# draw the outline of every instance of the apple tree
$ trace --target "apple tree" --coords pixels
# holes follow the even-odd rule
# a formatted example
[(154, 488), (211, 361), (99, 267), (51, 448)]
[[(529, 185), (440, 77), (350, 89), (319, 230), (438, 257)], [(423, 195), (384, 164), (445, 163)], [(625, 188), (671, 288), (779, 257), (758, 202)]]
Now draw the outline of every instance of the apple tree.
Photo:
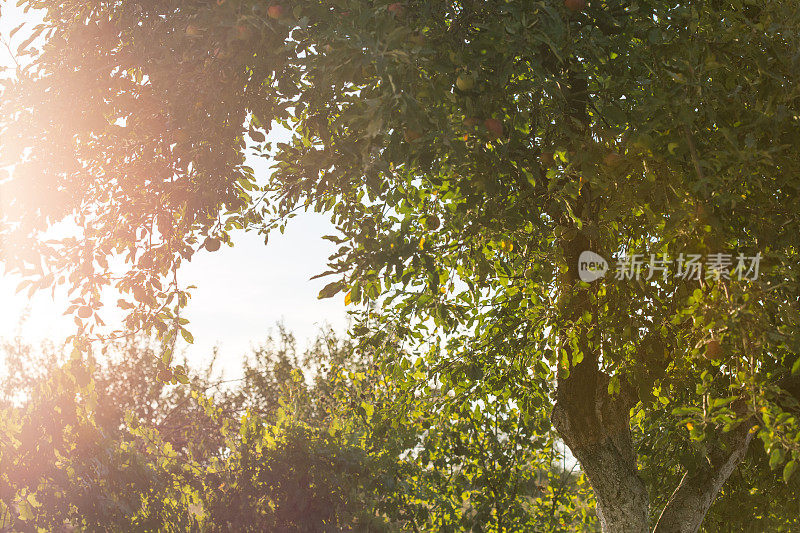
[[(416, 1), (299, 0), (286, 4), (245, 0), (122, 2), (29, 0), (23, 4), (46, 12), (45, 22), (20, 49), (20, 67), (3, 82), (0, 119), (3, 210), (0, 231), (6, 268), (23, 275), (33, 289), (67, 282), (74, 294), (78, 350), (102, 331), (100, 290), (110, 285), (119, 290), (127, 329), (157, 329), (168, 344), (180, 334), (191, 340), (179, 310), (189, 301), (178, 267), (201, 250), (216, 251), (240, 228), (268, 234), (303, 209), (328, 213), (338, 229), (323, 296), (338, 296), (366, 311), (355, 332), (364, 342), (379, 348), (399, 340), (425, 347), (436, 364), (388, 358), (384, 370), (421, 394), (443, 393), (442, 411), (497, 402), (528, 413), (551, 412), (552, 424), (590, 478), (603, 531), (697, 531), (729, 478), (756, 445), (769, 457), (757, 464), (791, 484), (800, 456), (798, 425), (798, 190), (798, 7), (790, 2), (668, 2), (656, 0)], [(589, 282), (578, 261), (588, 251), (610, 263), (605, 277)], [(271, 176), (257, 175), (243, 160), (247, 150), (274, 162)], [(264, 137), (276, 123), (291, 130), (291, 141), (274, 144)], [(180, 379), (165, 351), (163, 378)]]

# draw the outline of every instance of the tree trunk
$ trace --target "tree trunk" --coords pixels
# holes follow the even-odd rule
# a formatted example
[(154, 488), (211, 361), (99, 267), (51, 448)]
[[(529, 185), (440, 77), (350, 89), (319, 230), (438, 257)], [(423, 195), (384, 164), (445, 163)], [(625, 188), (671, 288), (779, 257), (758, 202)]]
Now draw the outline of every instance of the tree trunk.
[[(577, 459), (592, 485), (597, 502), (597, 512), (603, 533), (645, 533), (649, 531), (649, 499), (647, 489), (638, 474), (636, 455), (630, 431), (630, 410), (638, 401), (637, 395), (626, 382), (621, 383), (621, 391), (613, 396), (608, 393), (609, 378), (600, 368), (599, 356), (585, 337), (577, 342), (582, 359), (570, 368), (559, 368), (556, 399), (552, 415), (553, 425)], [(721, 444), (710, 451), (704, 463), (688, 471), (666, 505), (655, 527), (654, 533), (694, 533), (698, 531), (708, 510), (725, 482), (744, 456), (752, 436), (749, 431), (753, 421), (747, 421), (720, 437)], [(567, 299), (569, 312), (566, 318), (575, 320), (590, 308), (586, 291), (576, 289), (578, 255), (591, 245), (580, 232), (577, 237), (565, 243), (565, 258), (569, 267), (563, 282), (561, 297)], [(575, 354), (567, 342), (561, 341), (561, 348), (574, 358)], [(745, 413), (744, 402), (738, 402), (735, 408), (740, 415)]]
[[(649, 503), (647, 489), (638, 474), (635, 451), (629, 427), (629, 410), (634, 398), (622, 392), (615, 397), (609, 396), (607, 390), (608, 379), (601, 371), (595, 374), (598, 379), (592, 389), (583, 388), (583, 394), (578, 393), (578, 384), (589, 376), (585, 369), (580, 369), (584, 362), (575, 366), (569, 377), (559, 380), (559, 388), (552, 418), (554, 426), (574, 454), (591, 483), (597, 502), (597, 512), (603, 533), (643, 533), (649, 531)], [(751, 440), (752, 421), (746, 421), (737, 428), (721, 437), (722, 445), (711, 450), (704, 463), (687, 471), (658, 519), (653, 533), (696, 533), (723, 485), (744, 457)]]
[[(584, 335), (578, 342), (579, 359), (567, 340), (566, 332), (561, 332), (560, 349), (571, 355), (571, 361), (581, 360), (569, 368), (559, 366), (556, 400), (552, 414), (553, 425), (579, 462), (591, 483), (597, 502), (597, 512), (603, 533), (646, 533), (650, 531), (648, 491), (638, 474), (637, 461), (630, 430), (630, 410), (639, 399), (628, 383), (620, 383), (622, 390), (613, 396), (608, 393), (609, 378), (601, 369), (599, 354)], [(706, 514), (722, 486), (744, 456), (752, 436), (749, 432), (752, 422), (747, 422), (721, 437), (722, 445), (709, 453), (706, 463), (687, 472), (659, 518), (654, 533), (694, 533), (698, 531)], [(592, 249), (593, 245), (579, 227), (574, 237), (562, 241), (564, 257), (568, 267), (561, 280), (559, 306), (566, 311), (563, 318), (569, 323), (576, 323), (585, 312), (592, 312), (587, 291), (579, 288), (578, 260), (581, 252)], [(567, 114), (577, 124), (575, 134), (580, 136), (588, 123), (587, 107), (589, 97), (585, 80), (575, 70), (568, 73), (564, 86)], [(585, 218), (591, 220), (591, 191), (588, 185), (582, 187), (574, 209)], [(562, 213), (561, 225), (568, 226), (573, 222)], [(559, 212), (554, 212), (552, 216), (558, 220)]]
[(593, 393), (576, 396), (566, 392), (575, 383), (568, 381), (574, 374), (559, 386), (558, 398), (552, 416), (555, 427), (580, 463), (592, 486), (597, 502), (597, 512), (603, 532), (613, 533), (643, 533), (649, 531), (649, 503), (647, 490), (637, 471), (636, 458), (629, 428), (628, 403), (623, 397), (612, 399), (607, 392), (607, 378), (601, 374)]

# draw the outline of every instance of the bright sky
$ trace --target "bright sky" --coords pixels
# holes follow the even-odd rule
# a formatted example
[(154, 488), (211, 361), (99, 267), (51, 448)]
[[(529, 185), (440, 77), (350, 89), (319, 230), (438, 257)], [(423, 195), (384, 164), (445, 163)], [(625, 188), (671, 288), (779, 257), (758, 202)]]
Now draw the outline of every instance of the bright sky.
[[(320, 237), (333, 233), (333, 227), (325, 216), (313, 214), (300, 214), (291, 221), (283, 235), (276, 232), (265, 247), (262, 238), (255, 234), (240, 233), (236, 236), (234, 248), (224, 246), (216, 253), (201, 251), (179, 272), (183, 285), (197, 285), (186, 314), (195, 341), (192, 346), (184, 346), (190, 361), (199, 365), (209, 357), (214, 346), (220, 346), (220, 360), (229, 375), (237, 373), (241, 357), (265, 338), (279, 320), (297, 335), (301, 347), (326, 324), (343, 333), (347, 325), (346, 311), (342, 297), (318, 301), (317, 294), (330, 279), (308, 280), (313, 276), (324, 271), (327, 257), (333, 253), (333, 244)], [(66, 305), (66, 297), (57, 293), (55, 299), (48, 293), (39, 293), (29, 300), (26, 293), (14, 294), (19, 280), (3, 274), (0, 280), (0, 337), (6, 338), (18, 335), (33, 343), (48, 339), (59, 342), (74, 331), (73, 319), (62, 315)], [(18, 25), (24, 16), (13, 2), (1, 2), (0, 37), (7, 42), (10, 30)], [(261, 160), (247, 162), (260, 176), (268, 172), (269, 162)], [(0, 44), (0, 65), (9, 65), (11, 59), (4, 46)]]

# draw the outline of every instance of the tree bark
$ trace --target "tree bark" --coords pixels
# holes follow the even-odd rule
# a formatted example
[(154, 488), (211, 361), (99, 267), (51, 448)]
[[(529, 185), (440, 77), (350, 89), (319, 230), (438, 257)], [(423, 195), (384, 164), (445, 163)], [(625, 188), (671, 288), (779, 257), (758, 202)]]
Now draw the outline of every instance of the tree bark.
[(555, 427), (580, 463), (592, 486), (597, 502), (597, 511), (603, 533), (643, 533), (649, 531), (649, 503), (647, 490), (637, 471), (636, 458), (629, 427), (629, 404), (624, 397), (611, 398), (607, 391), (607, 377), (598, 373), (599, 378), (593, 391), (586, 390), (587, 394), (575, 395), (572, 382), (573, 374), (560, 385), (552, 418)]
[(753, 435), (750, 431), (753, 422), (745, 422), (723, 436), (723, 447), (714, 449), (705, 462), (698, 467), (687, 471), (662, 512), (653, 533), (694, 533), (698, 531), (708, 511), (720, 490), (731, 474), (744, 457)]
[[(612, 533), (644, 533), (649, 531), (649, 500), (647, 490), (638, 473), (636, 457), (630, 430), (630, 409), (636, 402), (636, 395), (626, 386), (614, 397), (608, 393), (609, 377), (600, 370), (599, 355), (585, 337), (579, 343), (582, 360), (569, 369), (559, 368), (557, 393), (552, 418), (553, 425), (578, 460), (593, 488), (597, 502), (597, 511), (603, 532)], [(590, 248), (590, 242), (579, 232), (577, 237), (566, 243), (564, 247), (568, 270), (565, 277), (561, 297), (566, 298), (567, 318), (574, 320), (590, 309), (587, 292), (576, 288), (579, 253)], [(561, 348), (570, 353), (569, 344), (562, 340)]]
[[(558, 370), (556, 400), (552, 414), (553, 425), (579, 462), (591, 483), (597, 502), (597, 512), (603, 533), (646, 533), (650, 531), (648, 491), (638, 473), (636, 455), (630, 431), (630, 410), (638, 401), (637, 396), (627, 383), (620, 383), (622, 389), (616, 396), (608, 393), (609, 377), (601, 370), (600, 355), (585, 336), (578, 341), (581, 362)], [(712, 450), (704, 464), (686, 473), (658, 520), (654, 533), (696, 533), (720, 489), (744, 456), (752, 436), (749, 431), (753, 423), (747, 422), (721, 437), (722, 445)], [(575, 322), (591, 308), (586, 290), (578, 288), (578, 259), (581, 252), (593, 249), (589, 240), (578, 227), (577, 236), (562, 242), (567, 269), (561, 281), (559, 300), (566, 323)], [(564, 86), (567, 114), (577, 124), (588, 125), (588, 93), (585, 80), (570, 70)], [(582, 188), (574, 208), (583, 217), (584, 208), (591, 208), (591, 192), (588, 185)], [(575, 358), (565, 332), (561, 333), (560, 349)], [(566, 217), (561, 220), (563, 225), (570, 225), (571, 221)], [(582, 135), (579, 127), (575, 136)]]

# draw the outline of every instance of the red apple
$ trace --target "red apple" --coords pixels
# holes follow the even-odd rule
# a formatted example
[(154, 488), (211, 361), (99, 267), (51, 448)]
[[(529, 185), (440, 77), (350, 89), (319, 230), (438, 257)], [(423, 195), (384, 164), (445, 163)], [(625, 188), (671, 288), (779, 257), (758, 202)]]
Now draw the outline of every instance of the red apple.
[(494, 138), (503, 138), (503, 124), (498, 120), (493, 118), (489, 118), (484, 121), (484, 125)]
[(268, 16), (273, 19), (282, 19), (285, 15), (285, 9), (282, 5), (278, 4), (274, 4), (269, 6), (268, 11)]
[(422, 134), (418, 131), (414, 129), (410, 128), (406, 128), (404, 133), (404, 137), (407, 142), (412, 142), (417, 140), (422, 137)]
[(603, 164), (609, 167), (614, 168), (620, 165), (623, 161), (623, 157), (615, 152), (609, 152), (604, 156), (603, 160)]
[(711, 339), (706, 346), (705, 358), (712, 360), (719, 359), (722, 354), (722, 348), (719, 340), (715, 339)]
[(403, 4), (399, 2), (394, 2), (387, 7), (388, 12), (398, 18), (403, 16), (405, 12), (405, 8)]
[(573, 12), (579, 12), (584, 10), (586, 6), (586, 0), (564, 0), (564, 4), (567, 9)]

